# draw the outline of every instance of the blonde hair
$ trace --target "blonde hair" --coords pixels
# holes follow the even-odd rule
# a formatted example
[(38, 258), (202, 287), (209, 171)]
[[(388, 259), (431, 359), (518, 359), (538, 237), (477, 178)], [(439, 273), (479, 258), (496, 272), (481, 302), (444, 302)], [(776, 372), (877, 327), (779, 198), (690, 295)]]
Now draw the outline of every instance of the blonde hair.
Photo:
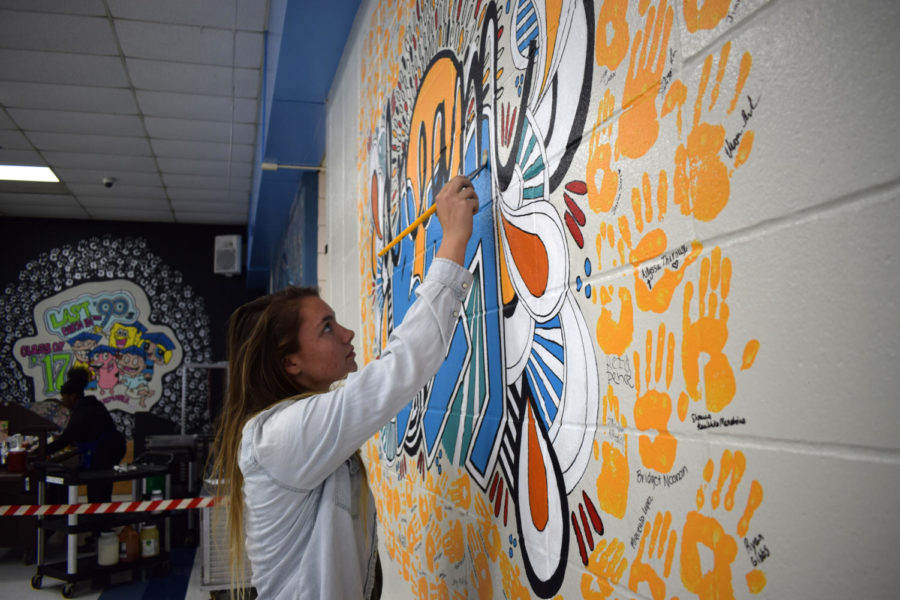
[(235, 311), (229, 319), (226, 345), (229, 365), (228, 386), (225, 400), (217, 425), (213, 449), (212, 477), (217, 480), (217, 494), (225, 501), (218, 504), (216, 515), (219, 519), (224, 511), (226, 520), (231, 584), (238, 598), (243, 598), (248, 583), (245, 579), (245, 550), (243, 476), (238, 464), (238, 459), (243, 427), (250, 418), (282, 400), (310, 395), (283, 371), (283, 358), (299, 350), (298, 331), (300, 324), (299, 302), (304, 298), (319, 295), (316, 288), (291, 287), (247, 303)]

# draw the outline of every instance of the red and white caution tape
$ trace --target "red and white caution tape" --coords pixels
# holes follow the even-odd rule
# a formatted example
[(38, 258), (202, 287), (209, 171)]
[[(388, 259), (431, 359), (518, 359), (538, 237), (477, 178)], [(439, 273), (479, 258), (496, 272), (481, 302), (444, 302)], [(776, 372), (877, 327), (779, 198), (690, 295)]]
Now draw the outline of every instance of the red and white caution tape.
[(213, 506), (221, 499), (217, 497), (197, 497), (179, 499), (94, 503), (62, 504), (28, 505), (0, 505), (0, 516), (37, 516), (102, 514), (144, 512), (185, 510), (203, 508)]

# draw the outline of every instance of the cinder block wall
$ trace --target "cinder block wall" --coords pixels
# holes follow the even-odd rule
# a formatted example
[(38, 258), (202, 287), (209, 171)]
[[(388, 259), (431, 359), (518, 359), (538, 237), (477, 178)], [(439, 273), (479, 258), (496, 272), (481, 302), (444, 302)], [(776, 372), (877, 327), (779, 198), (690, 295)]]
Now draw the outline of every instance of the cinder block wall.
[[(383, 260), (373, 254), (429, 203), (428, 187), (488, 156), (492, 169), (475, 186), (489, 202), (478, 215), (471, 264), (483, 289), (469, 300), (453, 368), (364, 448), (380, 519), (380, 545), (387, 597), (786, 598), (895, 597), (900, 580), (893, 546), (900, 531), (900, 402), (898, 398), (900, 163), (900, 67), (900, 4), (891, 0), (763, 0), (536, 2), (370, 0), (362, 4), (328, 103), (325, 297), (356, 334), (359, 356), (376, 357), (399, 301), (415, 282), (414, 260), (422, 259), (430, 223)], [(432, 150), (447, 145), (453, 157)]]

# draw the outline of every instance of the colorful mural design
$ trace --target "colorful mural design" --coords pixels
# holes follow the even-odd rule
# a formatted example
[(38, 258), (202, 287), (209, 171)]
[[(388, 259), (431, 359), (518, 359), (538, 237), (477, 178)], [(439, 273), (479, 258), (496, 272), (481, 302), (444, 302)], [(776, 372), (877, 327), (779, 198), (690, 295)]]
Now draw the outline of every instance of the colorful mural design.
[(74, 367), (89, 369), (90, 379), (85, 392), (95, 395), (111, 409), (117, 409), (132, 413), (150, 408), (160, 397), (162, 376), (178, 367), (181, 362), (182, 347), (170, 328), (149, 322), (150, 306), (145, 292), (128, 280), (111, 280), (78, 285), (40, 301), (34, 308), (34, 318), (38, 328), (38, 336), (22, 338), (13, 344), (14, 354), (23, 371), (33, 378), (37, 401), (58, 397), (67, 372)]
[[(442, 234), (437, 218), (428, 220), (380, 259), (377, 253), (433, 203), (433, 196), (450, 177), (489, 165), (472, 180), (482, 202), (465, 261), (476, 278), (441, 370), (369, 447), (370, 477), (384, 526), (385, 546), (416, 597), (450, 597), (449, 591), (490, 598), (501, 587), (507, 597), (551, 597), (568, 591), (590, 598), (626, 597), (629, 591), (658, 599), (687, 591), (702, 598), (733, 597), (737, 588), (756, 593), (765, 587), (763, 536), (750, 522), (764, 490), (740, 450), (724, 449), (717, 462), (697, 459), (682, 439), (748, 425), (740, 413), (739, 372), (751, 368), (760, 342), (730, 339), (728, 297), (735, 267), (723, 248), (704, 246), (695, 233), (698, 223), (711, 223), (727, 210), (731, 182), (750, 158), (754, 141), (753, 116), (762, 107), (749, 52), (727, 42), (702, 57), (698, 75), (683, 68), (682, 42), (740, 17), (741, 2), (587, 1), (382, 0), (373, 11), (362, 53), (360, 180), (364, 341), (367, 358), (375, 357), (412, 302)], [(741, 507), (737, 491), (749, 497)]]
[[(5, 316), (0, 337), (0, 355), (5, 357), (4, 369), (0, 369), (0, 393), (5, 398), (29, 404), (57, 396), (66, 370), (77, 362), (95, 364), (94, 395), (106, 402), (118, 427), (130, 438), (133, 428), (133, 413), (146, 410), (180, 424), (182, 379), (174, 371), (183, 362), (211, 362), (210, 326), (203, 300), (184, 281), (183, 275), (154, 253), (145, 239), (104, 235), (53, 248), (34, 257), (0, 293), (0, 312)], [(189, 402), (184, 417), (187, 429), (198, 430), (208, 423), (204, 402)], [(200, 370), (188, 370), (187, 383), (194, 396), (206, 398), (208, 386), (207, 376)]]

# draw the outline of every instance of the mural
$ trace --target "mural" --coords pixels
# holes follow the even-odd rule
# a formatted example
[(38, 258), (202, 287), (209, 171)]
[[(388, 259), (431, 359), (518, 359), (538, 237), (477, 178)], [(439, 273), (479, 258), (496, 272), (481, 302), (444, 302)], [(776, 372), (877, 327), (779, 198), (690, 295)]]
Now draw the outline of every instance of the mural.
[(441, 237), (440, 223), (433, 217), (382, 257), (377, 253), (431, 205), (435, 194), (449, 178), (488, 164), (473, 180), (482, 203), (465, 261), (475, 280), (440, 372), (368, 447), (370, 478), (383, 524), (384, 544), (415, 597), (493, 596), (550, 598), (562, 594), (593, 598), (642, 596), (660, 599), (687, 592), (708, 599), (756, 593), (765, 588), (765, 561), (770, 551), (752, 516), (763, 500), (763, 487), (741, 451), (725, 447), (710, 459), (706, 446), (683, 441), (749, 426), (740, 409), (740, 372), (752, 367), (760, 342), (730, 338), (728, 294), (736, 269), (724, 248), (703, 246), (695, 230), (727, 211), (731, 183), (752, 155), (754, 114), (762, 108), (750, 51), (724, 44), (701, 56), (699, 70), (686, 69), (680, 48), (715, 38), (708, 34), (753, 10), (750, 2), (584, 1), (382, 0), (373, 11), (362, 53), (359, 171), (365, 358), (375, 358), (413, 300)]
[[(94, 374), (91, 393), (106, 403), (121, 432), (131, 437), (134, 412), (149, 411), (179, 424), (181, 419), (181, 377), (174, 372), (182, 362), (211, 362), (210, 325), (203, 299), (184, 283), (182, 273), (168, 266), (150, 249), (145, 239), (105, 235), (54, 248), (29, 260), (14, 282), (8, 282), (0, 294), (0, 311), (4, 316), (3, 330), (0, 334), (0, 354), (6, 362), (0, 372), (0, 395), (27, 404), (56, 396), (70, 366), (87, 363)], [(188, 430), (199, 430), (207, 421), (204, 402), (189, 402), (185, 419)], [(207, 376), (198, 370), (189, 370), (188, 386), (197, 397), (206, 398), (208, 386)]]
[(126, 279), (80, 284), (39, 302), (34, 309), (34, 319), (38, 326), (38, 336), (19, 339), (14, 344), (14, 354), (23, 371), (33, 378), (36, 401), (58, 397), (69, 368), (82, 367), (89, 370), (91, 377), (85, 392), (95, 395), (110, 408), (133, 413), (137, 410), (148, 409), (160, 398), (162, 375), (174, 370), (181, 362), (182, 348), (170, 328), (150, 323), (147, 318), (150, 312), (149, 302), (143, 290)]

